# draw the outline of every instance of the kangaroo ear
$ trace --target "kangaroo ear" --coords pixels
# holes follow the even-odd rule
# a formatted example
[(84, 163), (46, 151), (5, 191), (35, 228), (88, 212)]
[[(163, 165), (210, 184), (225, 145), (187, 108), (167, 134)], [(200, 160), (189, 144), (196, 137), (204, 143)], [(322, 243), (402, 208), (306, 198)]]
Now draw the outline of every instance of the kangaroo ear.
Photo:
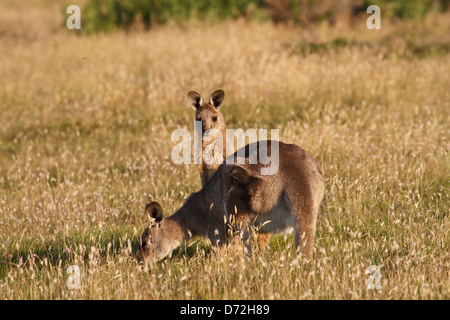
[(241, 186), (247, 186), (253, 182), (259, 180), (259, 177), (257, 177), (247, 171), (244, 167), (238, 165), (234, 165), (230, 167), (227, 170), (228, 175)]
[(200, 94), (194, 91), (189, 91), (191, 92), (188, 92), (187, 96), (189, 100), (189, 104), (193, 109), (197, 109), (201, 106), (203, 105), (203, 99)]
[(145, 208), (146, 213), (147, 213), (150, 220), (150, 224), (159, 224), (162, 222), (163, 218), (163, 210), (159, 203), (155, 202), (150, 202), (152, 203), (147, 204)]
[(219, 89), (212, 93), (209, 99), (209, 103), (216, 108), (216, 109), (220, 107), (224, 99), (224, 95), (225, 95), (224, 91)]

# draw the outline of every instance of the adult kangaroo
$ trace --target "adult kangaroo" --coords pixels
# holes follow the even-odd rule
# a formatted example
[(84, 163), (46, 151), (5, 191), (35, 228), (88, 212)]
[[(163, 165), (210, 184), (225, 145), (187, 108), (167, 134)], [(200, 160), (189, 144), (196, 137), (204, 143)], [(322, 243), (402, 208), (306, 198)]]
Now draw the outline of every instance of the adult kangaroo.
[[(256, 227), (262, 233), (281, 233), (293, 226), (295, 234), (295, 244), (298, 251), (308, 257), (312, 257), (315, 238), (316, 222), (320, 205), (324, 195), (324, 178), (319, 166), (309, 154), (295, 144), (286, 144), (281, 141), (258, 141), (244, 147), (245, 157), (238, 150), (234, 155), (234, 163), (222, 163), (214, 175), (203, 187), (200, 191), (190, 195), (182, 206), (171, 216), (164, 218), (161, 206), (156, 202), (148, 203), (145, 210), (150, 219), (150, 226), (143, 232), (137, 256), (147, 261), (154, 261), (165, 257), (185, 241), (195, 236), (201, 236), (210, 239), (212, 245), (222, 245), (226, 243), (230, 228), (240, 233), (245, 247), (251, 252), (251, 236)], [(265, 155), (273, 157), (278, 152), (277, 167), (273, 170), (268, 170), (274, 163), (267, 163)], [(237, 163), (240, 156), (243, 161), (242, 165)], [(260, 173), (266, 169), (265, 175)]]
[[(225, 96), (225, 92), (221, 88), (214, 91), (206, 102), (200, 94), (194, 90), (187, 93), (187, 97), (189, 101), (189, 105), (195, 110), (195, 121), (201, 122), (201, 130), (196, 134), (201, 134), (202, 144), (201, 162), (198, 166), (202, 188), (211, 179), (227, 156), (234, 153), (234, 138), (231, 142), (227, 138), (225, 121), (221, 111)], [(266, 247), (270, 239), (270, 233), (257, 233), (257, 243), (260, 248)]]
[[(210, 180), (218, 169), (221, 163), (225, 160), (227, 156), (234, 153), (234, 147), (232, 142), (226, 140), (226, 126), (224, 118), (219, 109), (223, 103), (225, 95), (224, 91), (220, 89), (213, 92), (206, 103), (201, 95), (194, 91), (188, 92), (187, 97), (189, 101), (189, 105), (195, 110), (195, 121), (201, 121), (201, 132), (196, 133), (202, 135), (202, 153), (201, 164), (198, 166), (202, 187)], [(212, 156), (211, 159), (205, 160), (206, 155)], [(216, 139), (218, 134), (220, 135), (220, 139)]]

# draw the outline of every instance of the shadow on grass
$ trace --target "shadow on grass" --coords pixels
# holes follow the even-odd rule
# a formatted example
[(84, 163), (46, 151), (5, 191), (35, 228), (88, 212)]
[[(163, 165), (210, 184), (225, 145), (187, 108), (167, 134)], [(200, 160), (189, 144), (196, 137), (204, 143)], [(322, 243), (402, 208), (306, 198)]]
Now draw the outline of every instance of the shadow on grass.
[[(55, 236), (50, 240), (20, 238), (22, 239), (10, 239), (1, 244), (0, 251), (0, 279), (5, 279), (9, 270), (18, 266), (27, 267), (31, 265), (39, 271), (44, 266), (61, 267), (65, 268), (70, 265), (79, 263), (80, 259), (84, 263), (89, 263), (91, 252), (96, 251), (96, 257), (105, 262), (108, 258), (115, 259), (122, 255), (133, 259), (139, 247), (140, 233), (129, 226), (105, 231), (96, 229), (73, 233), (68, 236), (62, 234)], [(162, 260), (173, 262), (194, 258), (198, 256), (206, 258), (211, 256), (213, 250), (207, 240), (195, 238), (174, 250), (169, 258)], [(272, 236), (269, 246), (268, 252), (288, 249), (288, 243), (293, 243), (292, 236)]]
[[(63, 234), (54, 236), (52, 240), (32, 239), (9, 239), (1, 244), (0, 251), (0, 279), (4, 279), (9, 269), (14, 266), (21, 265), (28, 265), (33, 262), (40, 261), (46, 261), (49, 266), (69, 265), (77, 259), (84, 261), (89, 261), (89, 255), (94, 247), (99, 254), (101, 259), (105, 260), (109, 256), (115, 256), (121, 254), (126, 250), (130, 256), (134, 256), (139, 246), (139, 242), (140, 234), (138, 234), (131, 228), (118, 228), (120, 229), (106, 231), (96, 230), (87, 230), (83, 232), (75, 232), (68, 236)], [(34, 263), (38, 268), (44, 264), (41, 263)]]
[[(57, 235), (52, 240), (32, 239), (9, 239), (0, 244), (0, 279), (4, 279), (10, 269), (16, 266), (28, 266), (34, 263), (34, 267), (41, 269), (44, 263), (39, 263), (46, 261), (46, 264), (52, 266), (67, 266), (73, 264), (80, 260), (85, 263), (89, 262), (91, 251), (95, 250), (99, 258), (104, 262), (109, 257), (114, 259), (122, 254), (133, 259), (139, 247), (140, 233), (128, 227), (124, 227), (118, 229), (105, 231), (93, 229), (82, 232), (76, 232), (68, 236), (64, 235)], [(203, 239), (194, 239), (174, 250), (169, 261), (188, 259), (200, 254), (208, 257), (211, 253), (211, 247)]]
[(205, 240), (198, 238), (192, 240), (187, 242), (174, 250), (171, 255), (169, 259), (171, 261), (190, 259), (200, 255), (204, 257), (209, 257), (212, 252), (212, 248)]

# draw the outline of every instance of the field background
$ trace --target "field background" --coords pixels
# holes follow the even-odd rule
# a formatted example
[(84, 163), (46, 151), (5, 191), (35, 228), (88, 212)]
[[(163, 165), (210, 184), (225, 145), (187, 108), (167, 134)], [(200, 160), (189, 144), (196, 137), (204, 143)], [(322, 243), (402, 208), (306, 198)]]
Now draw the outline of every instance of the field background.
[[(450, 299), (449, 151), (450, 147), (450, 12), (430, 12), (423, 16), (404, 19), (384, 19), (382, 8), (382, 30), (366, 29), (367, 14), (353, 21), (324, 21), (303, 25), (289, 22), (276, 24), (266, 18), (189, 19), (180, 23), (169, 21), (146, 30), (137, 23), (130, 29), (89, 35), (66, 29), (64, 10), (71, 3), (86, 5), (86, 1), (63, 2), (38, 0), (22, 1), (4, 0), (0, 1), (0, 293), (0, 299)], [(280, 140), (301, 145), (321, 163), (326, 179), (326, 200), (319, 215), (314, 260), (306, 261), (297, 257), (292, 236), (273, 236), (268, 247), (247, 258), (236, 245), (213, 252), (205, 241), (196, 239), (177, 250), (172, 257), (154, 265), (139, 265), (132, 257), (147, 221), (143, 209), (148, 200), (159, 200), (168, 215), (180, 207), (187, 196), (201, 187), (196, 165), (174, 165), (169, 158), (175, 142), (170, 141), (172, 130), (186, 128), (193, 132), (193, 111), (187, 106), (186, 93), (193, 89), (206, 96), (219, 87), (227, 92), (222, 110), (229, 128), (279, 128)], [(371, 265), (381, 266), (381, 290), (367, 290), (365, 270)], [(81, 267), (81, 289), (72, 291), (66, 287), (68, 265)]]

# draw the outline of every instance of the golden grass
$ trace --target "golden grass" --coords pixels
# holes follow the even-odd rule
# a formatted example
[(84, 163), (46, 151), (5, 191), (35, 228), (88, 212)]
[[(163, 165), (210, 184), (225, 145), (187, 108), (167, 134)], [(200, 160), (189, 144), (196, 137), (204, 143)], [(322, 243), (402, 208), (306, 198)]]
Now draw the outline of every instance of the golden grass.
[[(1, 1), (0, 28), (0, 115), (0, 299), (314, 299), (446, 299), (450, 298), (449, 224), (449, 158), (450, 62), (448, 49), (450, 24), (447, 16), (434, 16), (421, 22), (383, 23), (380, 31), (366, 30), (364, 21), (351, 28), (334, 29), (323, 24), (309, 30), (240, 21), (215, 23), (189, 22), (182, 26), (160, 26), (148, 32), (103, 34), (87, 37), (66, 30), (58, 3), (44, 8), (40, 1), (32, 1), (31, 15), (37, 19), (26, 19), (20, 6)], [(292, 236), (272, 237), (269, 248), (248, 259), (236, 246), (213, 251), (202, 241), (194, 241), (176, 251), (173, 257), (155, 265), (140, 266), (131, 256), (146, 222), (142, 208), (148, 200), (158, 200), (169, 214), (178, 208), (189, 193), (199, 190), (200, 182), (195, 165), (174, 165), (170, 159), (172, 131), (180, 127), (193, 131), (193, 115), (185, 100), (186, 91), (195, 90), (207, 95), (219, 87), (227, 92), (223, 110), (229, 128), (280, 128), (280, 140), (300, 144), (321, 162), (327, 181), (326, 201), (319, 217), (315, 257), (310, 263), (296, 257)], [(381, 290), (367, 290), (365, 269), (371, 265), (381, 265)], [(67, 290), (67, 267), (72, 264), (81, 266), (81, 290)], [(337, 38), (347, 39), (346, 46), (334, 46)]]

